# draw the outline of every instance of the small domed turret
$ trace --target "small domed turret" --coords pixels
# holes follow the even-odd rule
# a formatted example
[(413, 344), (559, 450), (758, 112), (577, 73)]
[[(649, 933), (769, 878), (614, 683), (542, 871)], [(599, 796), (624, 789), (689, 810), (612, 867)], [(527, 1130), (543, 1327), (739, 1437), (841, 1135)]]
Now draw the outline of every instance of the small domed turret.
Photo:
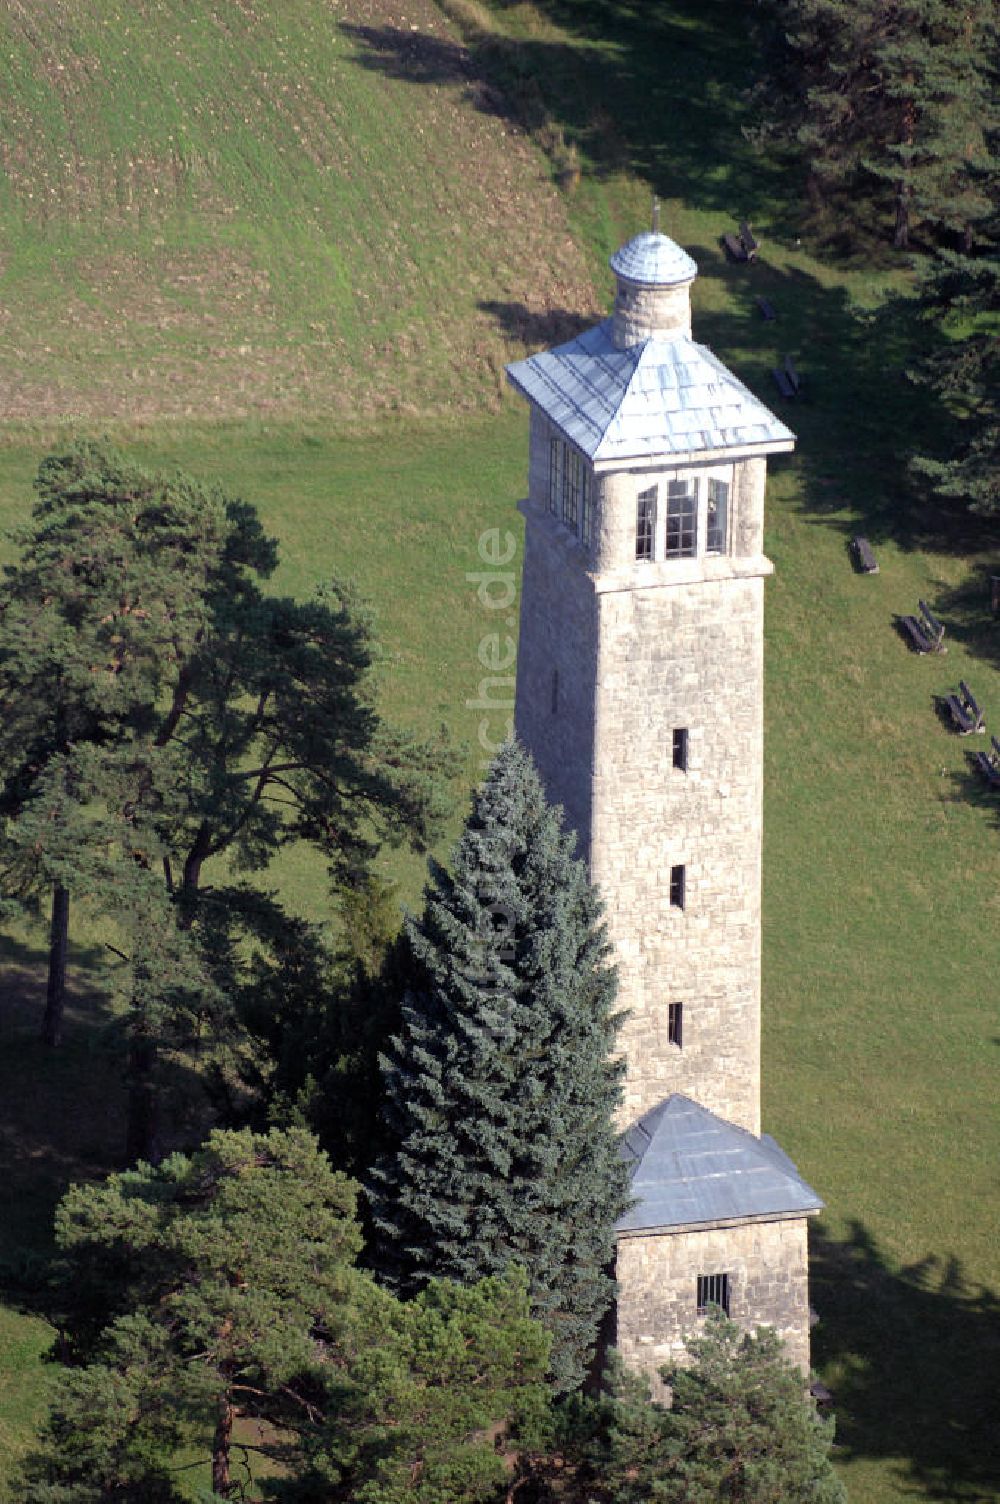
[(617, 348), (625, 349), (652, 339), (665, 340), (691, 335), (690, 287), (697, 274), (697, 265), (687, 253), (668, 237), (655, 230), (638, 235), (621, 247), (609, 260), (617, 281), (612, 337)]

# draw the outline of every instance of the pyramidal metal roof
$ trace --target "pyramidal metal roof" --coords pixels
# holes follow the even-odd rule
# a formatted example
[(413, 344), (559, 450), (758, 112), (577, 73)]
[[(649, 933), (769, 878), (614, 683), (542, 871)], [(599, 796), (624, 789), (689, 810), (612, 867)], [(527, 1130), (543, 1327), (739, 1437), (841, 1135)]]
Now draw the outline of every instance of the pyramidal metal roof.
[(506, 368), (511, 384), (538, 407), (591, 462), (613, 464), (665, 456), (676, 458), (725, 449), (765, 452), (792, 449), (794, 434), (707, 348), (682, 335), (664, 340), (650, 339), (621, 350), (612, 341), (612, 319), (607, 319), (561, 346), (531, 356)]
[(670, 1095), (627, 1132), (623, 1141), (623, 1157), (633, 1162), (632, 1187), (635, 1203), (619, 1220), (615, 1230), (624, 1233), (744, 1219), (767, 1219), (809, 1214), (821, 1210), (824, 1203), (801, 1177), (790, 1159), (768, 1135), (757, 1138), (680, 1094)]
[(668, 237), (657, 232), (645, 232), (636, 236), (618, 249), (608, 263), (616, 275), (632, 282), (650, 286), (669, 286), (691, 281), (697, 276), (697, 265), (690, 255)]

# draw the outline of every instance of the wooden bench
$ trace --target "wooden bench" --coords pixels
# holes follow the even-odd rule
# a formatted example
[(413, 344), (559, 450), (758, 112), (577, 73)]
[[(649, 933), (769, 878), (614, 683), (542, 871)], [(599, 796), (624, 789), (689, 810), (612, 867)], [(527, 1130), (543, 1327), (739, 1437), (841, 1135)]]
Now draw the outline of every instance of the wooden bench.
[(751, 262), (755, 260), (759, 249), (759, 246), (747, 221), (741, 221), (739, 229), (739, 238), (745, 253), (746, 259)]
[(995, 736), (991, 736), (991, 752), (978, 751), (975, 755), (974, 761), (987, 779), (991, 787), (1000, 788), (1000, 740)]
[(943, 641), (945, 628), (931, 613), (925, 602), (919, 601), (920, 617), (910, 615), (897, 618), (899, 624), (906, 632), (914, 649), (920, 654), (947, 652)]
[(983, 733), (985, 729), (985, 717), (967, 684), (964, 680), (960, 682), (958, 695), (951, 694), (944, 697), (944, 703), (950, 714), (953, 722), (960, 735), (966, 735), (972, 733)]
[(777, 319), (776, 311), (773, 305), (767, 298), (761, 297), (757, 297), (755, 301), (762, 318), (766, 321), (773, 321)]
[(934, 643), (926, 636), (920, 624), (914, 616), (909, 615), (896, 618), (899, 624), (906, 632), (915, 651), (922, 655), (935, 651)]
[(748, 263), (754, 261), (758, 255), (759, 246), (748, 223), (744, 221), (740, 224), (738, 234), (729, 233), (722, 235), (722, 243), (727, 254), (731, 260), (740, 263)]
[(975, 762), (991, 786), (995, 788), (1000, 788), (1000, 744), (994, 736), (993, 741), (994, 750), (989, 754), (981, 750), (975, 754)]
[(974, 722), (974, 729), (980, 733), (985, 733), (985, 717), (969, 687), (963, 679), (960, 683), (960, 692), (967, 710)]
[(992, 787), (1000, 788), (1000, 766), (984, 752), (980, 751), (976, 755), (976, 762)]
[(786, 356), (782, 367), (772, 370), (772, 377), (781, 395), (789, 400), (800, 396), (802, 388), (802, 379), (798, 373), (790, 356)]
[(860, 570), (867, 574), (879, 574), (879, 566), (872, 549), (867, 539), (859, 535), (852, 540), (852, 547)]
[(950, 714), (955, 727), (960, 735), (968, 735), (976, 729), (972, 718), (957, 695), (949, 695), (944, 698), (944, 703)]
[(941, 650), (945, 629), (933, 614), (925, 601), (920, 600), (918, 604), (925, 631), (935, 645), (936, 650)]
[(743, 263), (748, 262), (750, 258), (744, 245), (737, 235), (732, 233), (728, 233), (722, 236), (722, 243), (729, 258), (736, 262)]

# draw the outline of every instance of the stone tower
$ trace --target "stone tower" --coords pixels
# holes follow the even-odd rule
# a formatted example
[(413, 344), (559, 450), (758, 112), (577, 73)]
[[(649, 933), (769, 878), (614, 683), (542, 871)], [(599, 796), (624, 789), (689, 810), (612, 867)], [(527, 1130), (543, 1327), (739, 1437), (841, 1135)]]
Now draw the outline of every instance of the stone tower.
[(714, 1302), (746, 1326), (775, 1325), (797, 1361), (808, 1364), (806, 1217), (822, 1205), (772, 1139), (760, 1137), (760, 970), (764, 580), (773, 568), (762, 552), (766, 456), (792, 449), (795, 437), (710, 351), (692, 340), (690, 292), (698, 267), (676, 243), (656, 232), (637, 236), (611, 258), (617, 286), (613, 316), (568, 343), (509, 367), (509, 380), (531, 405), (530, 454), (515, 723), (553, 799), (563, 805), (603, 899), (620, 975), (621, 1045), (627, 1064), (624, 1122), (637, 1204), (618, 1227), (618, 1347), (651, 1373), (682, 1350), (682, 1340)]

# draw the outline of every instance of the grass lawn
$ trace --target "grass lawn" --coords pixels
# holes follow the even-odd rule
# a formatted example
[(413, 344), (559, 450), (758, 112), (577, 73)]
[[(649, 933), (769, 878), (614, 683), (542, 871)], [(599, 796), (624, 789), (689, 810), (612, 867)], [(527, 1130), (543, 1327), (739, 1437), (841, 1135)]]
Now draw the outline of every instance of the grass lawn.
[(122, 5), (115, 0), (64, 0), (61, 4), (5, 7), (0, 19), (0, 347), (0, 415), (17, 418), (260, 415), (316, 410), (341, 414), (465, 410), (496, 400), (508, 336), (495, 310), (528, 299), (539, 308), (593, 297), (583, 261), (542, 158), (494, 111), (473, 108), (479, 89), (433, 0), (410, 0), (404, 20), (389, 0), (334, 6), (323, 0), (211, 0)]
[[(991, 982), (998, 969), (996, 807), (966, 768), (969, 743), (951, 734), (934, 713), (933, 694), (970, 679), (993, 725), (1000, 714), (1000, 674), (984, 652), (993, 630), (981, 601), (978, 636), (945, 608), (977, 574), (978, 558), (879, 543), (880, 575), (856, 576), (844, 548), (856, 519), (847, 509), (816, 518), (803, 506), (802, 464), (777, 467), (769, 497), (768, 547), (778, 569), (767, 603), (767, 790), (765, 872), (765, 1119), (827, 1201), (814, 1275), (816, 1359), (837, 1396), (845, 1472), (857, 1499), (899, 1500), (944, 1481), (954, 1498), (987, 1499), (988, 1464), (979, 1446), (994, 1334), (990, 1291), (1000, 1286), (997, 1252), (985, 1216), (999, 1144), (993, 1100)], [(518, 528), (514, 504), (523, 479), (525, 427), (519, 412), (465, 424), (398, 428), (367, 439), (340, 439), (301, 429), (163, 430), (140, 443), (145, 457), (223, 479), (250, 498), (287, 545), (280, 583), (302, 593), (332, 567), (353, 575), (376, 603), (387, 652), (383, 695), (391, 712), (426, 730), (443, 720), (469, 749), (469, 777), (474, 776), (474, 717), (465, 707), (479, 680), (475, 650), (492, 623), (466, 579), (484, 528)], [(66, 1056), (54, 1071), (29, 1041), (37, 1008), (17, 1007), (5, 1056), (22, 1094), (7, 1093), (14, 1194), (32, 1241), (40, 1243), (56, 1187), (118, 1153), (117, 1075), (98, 994), (82, 995)], [(31, 1378), (12, 1393), (13, 1414), (0, 1420), (0, 1438), (20, 1434), (40, 1395), (38, 1322), (12, 1318), (17, 1341), (9, 1361)], [(950, 652), (943, 658), (916, 658), (893, 629), (892, 617), (924, 595), (949, 623)], [(293, 853), (279, 875), (291, 899), (319, 917), (328, 910), (321, 871)], [(10, 445), (0, 451), (0, 508), (10, 520), (22, 505), (35, 454)], [(411, 902), (419, 891), (420, 863), (388, 861)], [(40, 985), (29, 949), (17, 956), (20, 989)], [(25, 1175), (21, 1134), (29, 1106), (35, 1123)], [(97, 1087), (73, 1099), (80, 1078)]]
[[(856, 1504), (1000, 1499), (1000, 1470), (989, 1413), (999, 1361), (1000, 1261), (990, 1227), (1000, 1135), (995, 1104), (999, 803), (969, 770), (969, 748), (937, 716), (933, 698), (965, 678), (1000, 732), (1000, 623), (989, 614), (987, 575), (1000, 571), (994, 538), (959, 515), (942, 513), (908, 490), (904, 456), (940, 419), (902, 376), (911, 333), (899, 270), (834, 266), (797, 245), (790, 184), (740, 136), (739, 92), (751, 66), (735, 3), (640, 7), (602, 0), (495, 7), (505, 66), (546, 78), (553, 120), (580, 151), (584, 174), (574, 198), (555, 197), (545, 167), (480, 91), (486, 9), (447, 0), (472, 47), (464, 54), (427, 0), (408, 8), (408, 22), (372, 3), (320, 38), (306, 0), (277, 9), (285, 61), (265, 85), (260, 70), (277, 45), (270, 31), (241, 38), (252, 122), (239, 125), (242, 91), (210, 90), (231, 130), (191, 112), (191, 148), (164, 210), (153, 215), (135, 148), (144, 131), (154, 187), (179, 109), (153, 98), (149, 57), (173, 56), (160, 32), (176, 8), (137, 7), (128, 38), (98, 27), (108, 5), (77, 0), (43, 10), (32, 30), (8, 17), (1, 94), (37, 153), (3, 188), (12, 249), (0, 266), (3, 337), (21, 352), (4, 411), (31, 418), (0, 433), (0, 524), (23, 517), (37, 460), (65, 430), (65, 413), (107, 413), (113, 434), (144, 459), (220, 480), (255, 503), (283, 544), (279, 587), (303, 595), (331, 569), (354, 577), (375, 606), (386, 651), (382, 693), (388, 713), (428, 732), (443, 721), (468, 755), (455, 795), (456, 830), (475, 770), (477, 646), (497, 624), (468, 580), (484, 530), (509, 528), (517, 540), (527, 444), (524, 413), (496, 402), (498, 359), (522, 340), (549, 340), (553, 315), (582, 316), (611, 289), (601, 258), (644, 223), (650, 181), (664, 198), (664, 228), (696, 255), (695, 332), (770, 402), (769, 369), (790, 350), (807, 378), (807, 399), (783, 413), (801, 437), (796, 455), (772, 467), (766, 543), (778, 571), (767, 592), (764, 1120), (828, 1204), (813, 1246), (814, 1359), (835, 1395), (842, 1469)], [(68, 1046), (54, 1061), (33, 1042), (40, 983), (38, 934), (20, 931), (5, 940), (0, 1102), (4, 1197), (0, 1323), (0, 1477), (39, 1417), (47, 1378), (41, 1280), (52, 1203), (67, 1181), (114, 1163), (121, 1141), (119, 1068), (88, 934), (79, 933)], [(947, 625), (947, 656), (916, 658), (892, 625), (923, 596)], [(291, 903), (320, 918), (330, 911), (322, 872), (300, 852), (274, 872)], [(178, 47), (177, 99), (214, 77), (219, 51), (193, 26)], [(763, 248), (753, 269), (727, 266), (717, 239), (749, 213)], [(331, 162), (320, 220), (306, 211), (316, 181), (301, 136), (308, 118)], [(853, 573), (846, 545), (856, 530), (870, 536), (882, 569), (874, 578)], [(100, 192), (56, 162), (71, 135), (81, 160), (103, 162)], [(391, 854), (385, 862), (409, 902), (419, 896), (421, 862)], [(517, 191), (496, 189), (503, 154), (528, 153)], [(24, 197), (47, 171), (57, 190), (45, 216)], [(376, 253), (396, 233), (407, 248), (384, 277)], [(215, 284), (229, 248), (241, 268), (228, 297)], [(110, 112), (95, 58), (130, 104)], [(53, 27), (79, 59), (60, 81)], [(779, 309), (775, 325), (757, 319), (758, 293)], [(109, 249), (93, 283), (82, 281), (100, 243)], [(210, 280), (186, 284), (189, 251)], [(312, 114), (287, 99), (300, 76)], [(363, 327), (352, 318), (391, 287)], [(209, 424), (213, 411), (249, 415)]]

